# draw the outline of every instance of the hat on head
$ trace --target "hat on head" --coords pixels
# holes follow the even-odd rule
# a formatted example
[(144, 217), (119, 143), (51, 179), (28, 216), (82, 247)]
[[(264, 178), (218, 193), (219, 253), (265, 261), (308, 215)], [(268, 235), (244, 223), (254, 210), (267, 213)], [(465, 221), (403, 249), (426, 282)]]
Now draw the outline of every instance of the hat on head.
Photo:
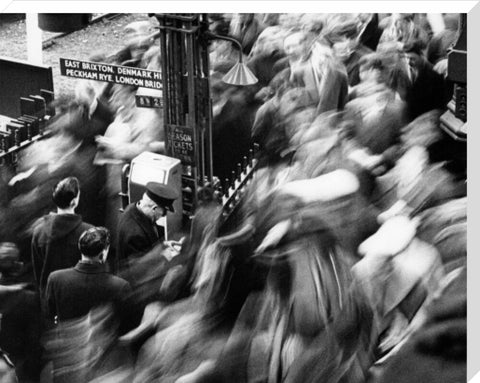
[(168, 211), (174, 212), (173, 202), (179, 197), (176, 191), (170, 187), (166, 185), (154, 182), (149, 182), (146, 186), (146, 193), (148, 197), (158, 205), (165, 207)]

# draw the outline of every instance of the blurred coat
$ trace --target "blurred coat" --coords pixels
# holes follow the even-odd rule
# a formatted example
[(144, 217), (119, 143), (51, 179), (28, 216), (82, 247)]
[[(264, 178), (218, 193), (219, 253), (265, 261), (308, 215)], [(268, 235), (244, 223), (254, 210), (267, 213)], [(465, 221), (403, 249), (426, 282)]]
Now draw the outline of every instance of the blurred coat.
[[(323, 56), (326, 49), (317, 43), (312, 50), (311, 56), (307, 61), (303, 62), (296, 68), (292, 68), (291, 80), (297, 86), (306, 88), (310, 95), (312, 102), (316, 107), (317, 115), (329, 111), (343, 110), (348, 98), (348, 76), (345, 66), (339, 61), (333, 58), (333, 56), (325, 58)], [(318, 45), (319, 49), (315, 49)]]
[(66, 113), (62, 113), (56, 116), (50, 121), (51, 127), (55, 132), (61, 131), (65, 131), (79, 139), (85, 139), (93, 144), (95, 135), (103, 135), (109, 125), (113, 120), (114, 114), (103, 97), (98, 97), (93, 103), (94, 107), (91, 109), (85, 100), (75, 100), (65, 109)]
[(419, 39), (426, 42), (428, 38), (427, 32), (421, 28), (415, 20), (413, 14), (404, 13), (406, 14), (393, 14), (384, 18), (380, 21), (379, 26), (383, 31), (379, 40), (379, 44), (390, 42), (401, 42), (405, 44), (414, 40)]
[(288, 61), (284, 60), (285, 54), (280, 51), (276, 50), (272, 52), (260, 52), (248, 59), (248, 65), (249, 69), (251, 69), (258, 79), (260, 84), (263, 86), (267, 86), (274, 77), (278, 73), (288, 67)]
[(285, 124), (281, 122), (280, 107), (280, 102), (279, 97), (276, 96), (264, 103), (258, 110), (256, 114), (252, 129), (252, 138), (254, 142), (258, 143), (260, 147), (259, 162), (259, 166), (263, 167), (268, 163), (277, 163), (281, 161), (282, 156), (282, 152), (288, 148), (289, 142), (285, 128)]
[(456, 199), (423, 211), (420, 215), (421, 223), (419, 229), (419, 237), (436, 247), (439, 251), (446, 269), (450, 270), (466, 264), (467, 256), (467, 197)]
[(466, 374), (467, 330), (466, 272), (464, 268), (443, 290), (439, 298), (435, 300), (429, 308), (424, 325), (418, 329), (399, 351), (379, 372), (376, 378), (372, 379), (371, 383), (387, 383), (420, 382), (445, 383), (464, 382), (468, 379)]
[(242, 48), (244, 54), (249, 54), (254, 44), (258, 37), (265, 28), (264, 24), (256, 18), (254, 14), (239, 14), (235, 16), (230, 25), (230, 35), (240, 41)]
[(357, 85), (360, 81), (360, 74), (359, 76), (360, 69), (358, 64), (361, 58), (366, 55), (372, 53), (372, 50), (365, 46), (361, 44), (359, 44), (350, 56), (344, 62), (347, 71), (348, 79), (349, 86), (353, 86)]
[[(438, 287), (439, 281), (443, 276), (443, 268), (440, 257), (435, 248), (414, 237), (401, 251), (393, 255), (378, 255), (381, 251), (382, 244), (378, 244), (370, 250), (372, 254), (368, 254), (353, 267), (352, 271), (359, 283), (367, 293), (371, 304), (375, 311), (380, 332), (392, 325), (391, 313), (399, 307), (416, 285), (420, 284), (430, 296)], [(395, 242), (391, 238), (389, 242)]]
[(382, 85), (378, 85), (359, 97), (349, 102), (345, 107), (347, 118), (354, 123), (354, 135), (357, 142), (361, 145), (367, 148), (374, 154), (381, 154), (386, 162), (392, 165), (398, 157), (400, 146), (401, 129), (405, 121), (405, 104), (400, 100), (395, 97), (395, 93)]
[(433, 36), (428, 45), (426, 54), (429, 62), (433, 65), (437, 64), (441, 60), (447, 58), (448, 50), (456, 41), (457, 37), (457, 30), (446, 29)]
[(0, 311), (2, 314), (1, 320), (0, 345), (1, 349), (7, 353), (14, 363), (16, 372), (20, 382), (34, 382), (38, 381), (41, 363), (40, 333), (41, 329), (40, 308), (39, 294), (29, 288), (18, 285), (7, 286), (0, 280)]

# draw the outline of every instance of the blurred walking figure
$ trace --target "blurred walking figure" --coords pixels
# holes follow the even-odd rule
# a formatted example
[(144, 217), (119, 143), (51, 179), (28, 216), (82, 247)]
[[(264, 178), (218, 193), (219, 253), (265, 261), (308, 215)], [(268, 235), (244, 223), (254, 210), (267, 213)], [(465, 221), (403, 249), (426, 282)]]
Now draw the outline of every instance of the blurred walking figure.
[(409, 13), (399, 14), (395, 13), (385, 18), (381, 21), (379, 26), (383, 31), (378, 44), (382, 44), (392, 42), (399, 42), (405, 44), (417, 39), (421, 39), (424, 41), (428, 40), (427, 33), (418, 24), (415, 19), (415, 14)]
[(367, 160), (358, 162), (370, 171), (382, 165), (391, 168), (399, 157), (401, 129), (405, 122), (405, 104), (390, 85), (391, 68), (396, 61), (385, 53), (373, 53), (363, 57), (359, 62), (360, 68), (360, 83), (354, 87), (351, 93), (355, 97), (345, 107), (346, 119), (352, 122), (353, 129), (353, 139), (359, 147), (365, 150)]
[(332, 49), (328, 46), (328, 42), (323, 39), (318, 39), (312, 43), (305, 32), (295, 32), (286, 38), (284, 43), (285, 51), (289, 58), (292, 83), (307, 90), (310, 96), (312, 105), (316, 106), (317, 114), (333, 110), (342, 110), (347, 100), (348, 92), (348, 80), (347, 71), (344, 65), (335, 57)]
[(265, 28), (265, 24), (257, 18), (255, 14), (235, 14), (232, 19), (230, 26), (230, 35), (235, 38), (236, 38), (241, 42), (243, 49), (243, 53), (247, 55), (249, 54), (258, 37)]
[(359, 25), (359, 21), (356, 16), (346, 20), (333, 21), (327, 24), (326, 28), (321, 33), (330, 44), (337, 59), (338, 59), (344, 64), (347, 71), (349, 86), (355, 86), (360, 82), (359, 67), (359, 60), (364, 56), (373, 52), (372, 50), (361, 43), (359, 34), (361, 33)]
[(52, 198), (57, 208), (57, 212), (45, 216), (38, 220), (34, 229), (31, 248), (32, 252), (32, 262), (34, 270), (34, 274), (38, 289), (43, 297), (49, 275), (54, 271), (71, 267), (73, 267), (80, 258), (80, 252), (77, 246), (80, 235), (92, 226), (82, 221), (82, 217), (75, 213), (80, 197), (80, 185), (78, 179), (74, 177), (69, 177), (60, 181), (55, 187), (53, 191)]
[(6, 376), (10, 374), (12, 369), (8, 367), (9, 359), (14, 364), (18, 382), (23, 383), (29, 383), (38, 382), (40, 367), (40, 358), (41, 354), (40, 343), (40, 305), (38, 293), (30, 286), (20, 283), (18, 277), (23, 265), (19, 261), (19, 251), (13, 243), (1, 243), (0, 249), (0, 354), (4, 351), (9, 357), (0, 359), (1, 363), (5, 362), (5, 369), (0, 366), (0, 382), (10, 382)]

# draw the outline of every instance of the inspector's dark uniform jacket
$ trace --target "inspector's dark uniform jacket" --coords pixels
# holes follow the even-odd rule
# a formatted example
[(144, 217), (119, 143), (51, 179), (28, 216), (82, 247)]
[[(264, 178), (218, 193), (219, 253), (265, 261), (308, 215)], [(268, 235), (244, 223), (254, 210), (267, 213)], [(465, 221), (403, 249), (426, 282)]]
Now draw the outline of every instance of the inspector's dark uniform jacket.
[(118, 261), (120, 265), (124, 265), (130, 260), (141, 257), (155, 245), (164, 240), (164, 236), (153, 222), (137, 208), (136, 203), (129, 204), (120, 219), (118, 234), (117, 255)]

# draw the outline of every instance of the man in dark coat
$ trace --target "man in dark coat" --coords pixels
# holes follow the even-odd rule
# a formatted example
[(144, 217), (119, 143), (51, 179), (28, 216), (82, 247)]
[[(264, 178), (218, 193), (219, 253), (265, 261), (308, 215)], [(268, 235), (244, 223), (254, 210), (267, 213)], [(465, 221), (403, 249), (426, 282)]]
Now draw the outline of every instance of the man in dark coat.
[(91, 309), (105, 304), (112, 303), (119, 313), (124, 312), (126, 308), (124, 304), (130, 293), (130, 286), (128, 282), (107, 272), (105, 263), (109, 248), (109, 233), (107, 229), (100, 227), (93, 227), (83, 233), (78, 242), (78, 246), (81, 252), (81, 259), (75, 267), (63, 270), (58, 270), (52, 273), (47, 281), (46, 298), (48, 305), (48, 314), (50, 319), (56, 318), (59, 322), (77, 318), (87, 315)]
[(433, 65), (423, 56), (423, 45), (417, 39), (404, 45), (404, 50), (408, 58), (412, 80), (412, 84), (410, 88), (407, 92), (405, 101), (407, 102), (409, 122), (425, 113), (435, 109), (445, 109), (448, 102), (451, 98), (452, 94), (452, 90), (448, 88), (444, 78), (433, 69)]
[(143, 256), (157, 244), (164, 240), (164, 235), (160, 233), (156, 222), (167, 214), (167, 211), (174, 212), (173, 202), (178, 196), (177, 192), (168, 186), (150, 181), (146, 186), (146, 190), (141, 200), (128, 206), (119, 221), (118, 236), (117, 255), (118, 261), (122, 266), (135, 259)]
[(36, 224), (33, 233), (31, 248), (32, 252), (32, 261), (36, 283), (42, 297), (43, 297), (47, 280), (52, 271), (73, 267), (80, 258), (80, 253), (77, 246), (80, 235), (92, 226), (82, 221), (82, 216), (75, 214), (75, 210), (78, 205), (80, 196), (80, 188), (78, 179), (74, 177), (69, 177), (60, 181), (54, 189), (52, 197), (54, 202), (57, 207), (57, 212), (42, 217)]

